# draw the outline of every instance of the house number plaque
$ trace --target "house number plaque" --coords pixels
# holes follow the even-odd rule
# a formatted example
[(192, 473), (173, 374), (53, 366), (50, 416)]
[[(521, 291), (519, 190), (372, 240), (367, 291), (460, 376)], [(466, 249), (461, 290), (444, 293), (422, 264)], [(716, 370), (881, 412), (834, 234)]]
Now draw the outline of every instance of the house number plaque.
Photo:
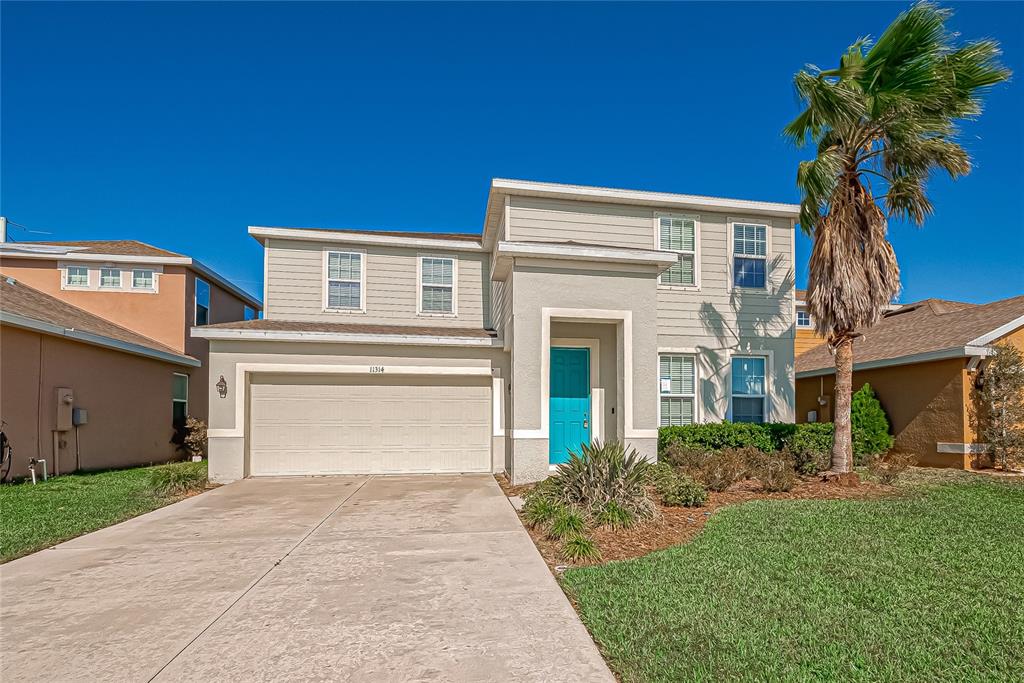
[(385, 370), (384, 366), (376, 365), (370, 365), (369, 368), (369, 374), (384, 374)]

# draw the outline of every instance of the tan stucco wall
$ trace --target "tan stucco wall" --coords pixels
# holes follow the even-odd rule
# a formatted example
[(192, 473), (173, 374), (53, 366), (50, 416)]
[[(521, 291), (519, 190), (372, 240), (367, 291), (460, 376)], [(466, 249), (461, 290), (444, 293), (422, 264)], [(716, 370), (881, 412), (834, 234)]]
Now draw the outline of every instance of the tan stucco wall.
[[(963, 358), (858, 371), (853, 375), (853, 390), (857, 391), (866, 383), (870, 383), (889, 417), (895, 438), (894, 451), (918, 453), (920, 465), (959, 468), (969, 467), (972, 456), (937, 452), (937, 443), (965, 443), (971, 440), (965, 428), (968, 420), (965, 407), (965, 382), (971, 381), (965, 371), (966, 362)], [(798, 422), (806, 422), (808, 411), (818, 410), (820, 421), (831, 421), (830, 409), (833, 404), (834, 374), (822, 377), (797, 379), (796, 416)], [(819, 395), (829, 396), (829, 405), (823, 409), (817, 401)]]
[(26, 476), (29, 458), (46, 458), (51, 472), (58, 466), (62, 473), (75, 468), (76, 437), (74, 430), (63, 433), (64, 446), (59, 449), (59, 459), (54, 458), (52, 433), (56, 423), (56, 387), (71, 388), (74, 394), (74, 406), (88, 410), (88, 424), (79, 428), (79, 459), (81, 469), (102, 469), (163, 462), (176, 456), (172, 442), (172, 377), (175, 372), (188, 374), (194, 369), (3, 325), (0, 331), (0, 410), (15, 452), (13, 476)]
[(135, 293), (122, 291), (74, 290), (61, 288), (61, 274), (56, 261), (4, 257), (0, 265), (0, 272), (47, 294), (169, 346), (180, 352), (188, 352), (185, 347), (185, 329), (182, 324), (185, 305), (186, 269), (180, 266), (164, 266), (159, 278), (159, 291), (155, 293)]

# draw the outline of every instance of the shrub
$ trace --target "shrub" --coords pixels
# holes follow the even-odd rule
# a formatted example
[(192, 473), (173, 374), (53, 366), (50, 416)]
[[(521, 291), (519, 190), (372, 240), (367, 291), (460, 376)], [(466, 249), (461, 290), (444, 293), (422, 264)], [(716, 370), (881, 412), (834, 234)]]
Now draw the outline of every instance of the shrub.
[(185, 428), (185, 434), (182, 446), (188, 455), (194, 457), (205, 457), (207, 452), (208, 437), (207, 436), (207, 424), (202, 420), (190, 416), (186, 419)]
[(700, 507), (706, 502), (707, 496), (706, 490), (690, 476), (677, 470), (666, 463), (658, 465), (658, 472), (654, 482), (654, 486), (664, 505), (679, 507)]
[(543, 526), (551, 523), (565, 508), (543, 492), (535, 493), (536, 489), (528, 493), (524, 502), (523, 512), (527, 522), (532, 527)]
[(775, 442), (773, 434), (785, 432), (794, 425), (774, 426), (760, 424), (723, 422), (721, 423), (703, 423), (680, 426), (659, 428), (659, 453), (663, 452), (672, 444), (707, 450), (719, 451), (728, 448), (753, 447), (763, 451), (770, 451), (781, 445)]
[(153, 467), (150, 471), (149, 476), (148, 486), (152, 493), (162, 496), (178, 496), (201, 490), (207, 485), (207, 467), (205, 462), (186, 462), (184, 463), (175, 463)]
[(616, 501), (608, 501), (597, 513), (594, 518), (595, 523), (600, 526), (606, 526), (614, 528), (625, 528), (631, 526), (635, 523), (636, 519), (632, 512), (622, 507)]
[(796, 429), (785, 442), (784, 449), (788, 449), (793, 461), (794, 467), (799, 474), (810, 476), (815, 475), (829, 467), (830, 463), (833, 438), (833, 423), (804, 423), (796, 425)]
[(973, 397), (975, 405), (972, 411), (972, 424), (981, 441), (988, 444), (988, 455), (993, 464), (1007, 470), (1024, 465), (1024, 353), (1009, 343), (999, 343), (994, 346), (996, 353), (984, 365), (978, 381), (979, 388), (975, 391)]
[(851, 417), (853, 448), (855, 455), (870, 457), (874, 455), (887, 453), (892, 447), (894, 439), (890, 433), (890, 423), (870, 384), (865, 384), (852, 396)]
[(563, 508), (554, 516), (550, 523), (548, 534), (552, 539), (564, 539), (582, 534), (586, 529), (586, 525), (583, 518), (578, 512)]
[(692, 477), (698, 478), (707, 461), (713, 454), (705, 449), (687, 445), (677, 442), (669, 445), (662, 456), (664, 462), (679, 469)]
[(645, 519), (653, 516), (655, 509), (653, 502), (645, 487), (649, 477), (649, 463), (634, 449), (627, 452), (622, 443), (612, 442), (605, 444), (581, 445), (579, 453), (571, 452), (569, 461), (558, 466), (557, 472), (549, 480), (556, 499), (564, 505), (578, 510), (592, 522), (610, 501), (630, 513), (634, 519)]
[(901, 453), (879, 454), (869, 460), (868, 465), (868, 470), (870, 474), (884, 484), (890, 485), (896, 482), (910, 466), (915, 465), (917, 460), (917, 455), (910, 452), (899, 452)]
[(578, 535), (566, 539), (562, 547), (561, 553), (563, 558), (567, 561), (572, 562), (591, 562), (600, 560), (600, 553), (595, 543), (588, 537), (582, 535)]
[(735, 483), (741, 481), (748, 475), (750, 462), (761, 453), (758, 449), (751, 447), (741, 449), (730, 448), (714, 454), (707, 458), (702, 468), (695, 476), (708, 490), (720, 492), (725, 490)]
[(797, 482), (796, 472), (794, 468), (794, 455), (786, 447), (782, 451), (774, 453), (760, 453), (751, 465), (751, 473), (760, 483), (763, 490), (770, 492), (782, 492), (791, 490)]

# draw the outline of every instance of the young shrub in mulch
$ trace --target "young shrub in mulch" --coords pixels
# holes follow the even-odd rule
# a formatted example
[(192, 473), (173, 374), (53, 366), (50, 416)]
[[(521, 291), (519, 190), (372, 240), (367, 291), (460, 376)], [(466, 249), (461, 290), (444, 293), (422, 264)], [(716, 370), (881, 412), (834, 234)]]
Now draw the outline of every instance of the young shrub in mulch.
[(894, 439), (890, 432), (890, 423), (884, 410), (870, 385), (865, 383), (852, 397), (851, 410), (851, 429), (855, 458), (860, 455), (861, 465), (865, 460), (878, 459), (873, 456), (887, 453), (893, 446)]
[(894, 484), (906, 471), (910, 467), (917, 463), (917, 454), (908, 452), (893, 453), (877, 455), (868, 462), (868, 472), (881, 483), (887, 485)]
[(148, 487), (153, 494), (161, 496), (179, 496), (203, 490), (208, 482), (207, 467), (205, 462), (182, 462), (153, 467), (149, 474)]
[(653, 481), (655, 489), (663, 505), (671, 507), (700, 507), (707, 501), (707, 493), (705, 488), (690, 476), (678, 470), (667, 463), (659, 463), (656, 469), (656, 474)]
[(569, 461), (558, 466), (556, 474), (549, 478), (556, 500), (569, 507), (579, 510), (589, 521), (593, 522), (610, 501), (630, 513), (636, 520), (652, 518), (656, 509), (646, 486), (649, 476), (648, 469), (651, 465), (634, 449), (627, 451), (620, 442), (611, 442), (606, 444), (596, 443), (592, 445), (581, 444), (579, 453), (571, 452)]
[(592, 539), (583, 535), (577, 535), (566, 539), (562, 547), (561, 554), (562, 558), (569, 562), (576, 563), (587, 563), (600, 561), (601, 557), (600, 551)]
[(830, 464), (834, 427), (832, 423), (804, 423), (797, 425), (794, 431), (785, 442), (784, 446), (792, 456), (795, 469), (800, 475), (813, 476), (828, 468)]
[(595, 525), (613, 528), (627, 528), (633, 526), (637, 520), (636, 516), (629, 510), (621, 506), (615, 501), (608, 501), (594, 516)]
[(708, 490), (718, 492), (724, 491), (734, 484), (747, 478), (750, 468), (750, 463), (758, 457), (761, 453), (758, 449), (751, 447), (745, 448), (730, 448), (711, 455), (705, 462), (703, 466), (695, 478), (703, 484)]
[(751, 464), (751, 474), (761, 485), (762, 490), (769, 492), (783, 492), (790, 491), (796, 484), (798, 480), (794, 466), (794, 457), (787, 447), (781, 451), (773, 453), (761, 453)]
[(676, 442), (669, 445), (661, 455), (661, 461), (678, 469), (694, 478), (698, 478), (706, 463), (715, 454), (704, 448), (689, 445), (682, 443)]
[(562, 508), (558, 514), (552, 519), (548, 527), (548, 536), (553, 539), (560, 540), (582, 535), (586, 530), (586, 524), (582, 515), (578, 512), (569, 508)]

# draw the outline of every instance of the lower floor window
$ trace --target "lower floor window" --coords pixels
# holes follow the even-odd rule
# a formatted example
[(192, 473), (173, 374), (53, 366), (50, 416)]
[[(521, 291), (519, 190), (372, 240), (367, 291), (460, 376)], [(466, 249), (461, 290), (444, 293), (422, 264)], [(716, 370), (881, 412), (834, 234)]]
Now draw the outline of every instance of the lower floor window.
[(188, 375), (177, 373), (173, 373), (172, 398), (172, 413), (173, 427), (178, 428), (184, 426), (188, 413)]
[(731, 367), (731, 413), (733, 422), (761, 423), (765, 421), (766, 382), (765, 365), (765, 357), (733, 357)]
[(675, 426), (691, 424), (695, 422), (696, 361), (693, 355), (665, 355), (659, 356), (660, 426)]

